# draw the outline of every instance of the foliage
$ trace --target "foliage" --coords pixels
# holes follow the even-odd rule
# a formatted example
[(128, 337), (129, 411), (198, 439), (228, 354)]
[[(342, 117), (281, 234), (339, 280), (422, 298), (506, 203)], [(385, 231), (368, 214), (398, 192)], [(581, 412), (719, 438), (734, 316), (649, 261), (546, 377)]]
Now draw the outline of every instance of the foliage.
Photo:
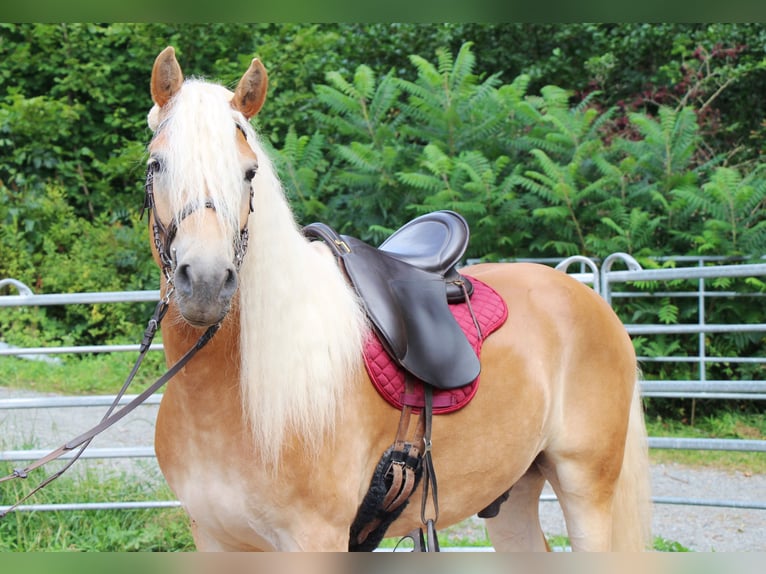
[[(640, 112), (628, 113), (626, 127), (615, 123), (615, 109), (602, 110), (595, 92), (573, 106), (571, 93), (557, 86), (545, 86), (538, 97), (527, 93), (529, 78), (521, 75), (510, 84), (500, 84), (497, 74), (482, 79), (475, 73), (476, 60), (468, 42), (454, 55), (437, 49), (435, 64), (418, 55), (411, 56), (416, 78), (408, 80), (387, 74), (379, 79), (367, 65), (359, 66), (351, 80), (334, 71), (316, 89), (320, 110), (315, 115), (325, 144), (325, 162), (311, 179), (327, 178), (326, 194), (311, 197), (326, 207), (312, 212), (325, 214), (339, 229), (374, 241), (414, 214), (437, 208), (454, 208), (465, 215), (474, 229), (472, 257), (545, 256), (583, 254), (601, 257), (622, 250), (638, 256), (728, 252), (739, 224), (747, 220), (750, 248), (755, 249), (760, 235), (759, 168), (744, 172), (733, 166), (721, 166), (722, 157), (708, 158), (697, 153), (703, 142), (694, 109), (659, 106), (656, 116)], [(750, 200), (732, 204), (726, 228), (689, 215), (696, 204), (689, 199), (722, 190), (710, 200), (720, 204), (733, 177), (722, 178), (724, 172), (744, 180)], [(721, 241), (713, 247), (699, 240), (707, 234)]]
[[(139, 220), (144, 149), (147, 139), (148, 77), (154, 57), (167, 44), (175, 45), (183, 70), (233, 86), (254, 54), (264, 61), (270, 74), (270, 97), (263, 114), (255, 120), (270, 146), (300, 222), (320, 220), (375, 244), (412, 216), (445, 207), (464, 213), (473, 230), (469, 258), (559, 257), (576, 253), (602, 258), (613, 252), (628, 252), (650, 267), (657, 257), (681, 255), (756, 256), (764, 252), (764, 123), (764, 27), (750, 24), (82, 24), (0, 24), (0, 277), (15, 277), (41, 292), (154, 288), (159, 280), (148, 251), (145, 224)], [(134, 340), (146, 317), (142, 308), (92, 306), (14, 310), (0, 315), (0, 327), (7, 342), (80, 344)], [(624, 321), (682, 322), (696, 319), (694, 303), (670, 297), (632, 301), (619, 310)], [(761, 310), (754, 303), (726, 302), (708, 310), (710, 320), (746, 321)], [(761, 343), (758, 337), (725, 334), (711, 339), (711, 352), (747, 353)], [(640, 353), (694, 352), (694, 345), (658, 338), (636, 341)], [(718, 368), (721, 376), (763, 376), (752, 366)], [(656, 375), (666, 375), (667, 366), (656, 366)]]
[[(74, 209), (66, 200), (66, 192), (58, 187), (51, 186), (43, 189), (38, 197), (27, 198), (13, 192), (0, 196), (0, 245), (4, 254), (2, 275), (16, 278), (39, 292), (63, 293), (156, 288), (157, 281), (152, 262), (142, 255), (149, 240), (142, 224), (140, 233), (120, 222), (110, 222), (106, 215), (98, 216), (93, 222), (74, 216)], [(44, 308), (21, 307), (0, 313), (0, 327), (7, 343), (34, 346), (44, 344), (69, 345), (120, 342), (137, 339), (149, 313), (145, 305), (97, 305), (80, 305), (55, 306)]]
[(699, 253), (746, 255), (760, 252), (765, 244), (766, 222), (763, 217), (766, 200), (766, 179), (763, 174), (765, 166), (762, 164), (744, 176), (736, 170), (728, 167), (720, 167), (711, 174), (710, 179), (700, 187), (690, 187), (675, 190), (675, 196), (683, 207), (682, 217), (698, 218), (703, 221), (701, 228), (696, 230), (696, 236), (687, 231), (678, 231), (678, 235), (685, 235)]

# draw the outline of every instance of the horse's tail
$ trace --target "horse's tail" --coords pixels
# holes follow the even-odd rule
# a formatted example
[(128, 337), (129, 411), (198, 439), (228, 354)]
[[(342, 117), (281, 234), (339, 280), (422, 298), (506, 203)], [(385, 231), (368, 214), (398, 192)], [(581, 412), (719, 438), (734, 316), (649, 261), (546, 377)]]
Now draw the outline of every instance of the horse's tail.
[(632, 401), (623, 464), (613, 504), (613, 526), (612, 547), (613, 551), (642, 551), (647, 549), (651, 543), (651, 516), (652, 512), (650, 470), (648, 452), (648, 443), (639, 385), (637, 381)]

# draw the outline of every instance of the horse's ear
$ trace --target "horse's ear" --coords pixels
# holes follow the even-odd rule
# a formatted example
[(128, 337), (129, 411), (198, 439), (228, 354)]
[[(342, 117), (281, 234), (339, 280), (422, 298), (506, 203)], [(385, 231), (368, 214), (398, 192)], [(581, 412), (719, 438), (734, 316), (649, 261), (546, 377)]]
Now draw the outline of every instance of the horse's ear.
[(268, 83), (267, 73), (262, 63), (257, 59), (253, 59), (250, 66), (240, 80), (238, 84), (231, 102), (233, 107), (238, 110), (248, 119), (256, 115), (261, 108), (266, 98)]
[(175, 49), (171, 46), (167, 46), (157, 57), (153, 66), (151, 80), (151, 95), (153, 100), (159, 107), (163, 107), (181, 87), (183, 80), (183, 74), (181, 68), (176, 59), (175, 54)]

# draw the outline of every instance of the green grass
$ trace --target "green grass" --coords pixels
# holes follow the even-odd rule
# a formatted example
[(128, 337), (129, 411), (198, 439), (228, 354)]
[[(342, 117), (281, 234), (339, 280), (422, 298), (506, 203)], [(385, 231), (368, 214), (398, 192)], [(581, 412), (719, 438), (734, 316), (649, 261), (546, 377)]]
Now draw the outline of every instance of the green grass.
[[(0, 552), (121, 551), (162, 551), (166, 552), (189, 551), (194, 549), (186, 515), (181, 508), (158, 509), (21, 512), (10, 513), (0, 521)], [(103, 471), (91, 471), (70, 476), (64, 475), (36, 494), (27, 504), (121, 501), (173, 500), (172, 493), (157, 476), (145, 479), (132, 475), (104, 475)], [(26, 481), (11, 481), (0, 485), (0, 505), (12, 504), (27, 492), (36, 482), (30, 484), (31, 477)]]
[[(657, 418), (647, 420), (647, 429), (650, 436), (661, 437), (694, 438), (751, 439), (760, 440), (766, 439), (766, 418), (761, 414), (752, 414), (723, 412), (713, 416), (699, 418), (693, 426), (676, 421)], [(650, 455), (654, 463), (676, 463), (696, 467), (707, 467), (744, 473), (759, 474), (766, 473), (766, 454), (761, 452), (659, 449), (652, 449)]]
[(678, 542), (669, 540), (661, 537), (655, 537), (653, 547), (655, 551), (662, 552), (680, 552), (678, 553), (690, 552), (690, 549), (689, 549)]
[[(56, 364), (35, 360), (30, 360), (9, 356), (0, 357), (0, 386), (15, 389), (31, 390), (43, 393), (63, 393), (73, 395), (102, 394), (113, 394), (119, 390), (137, 358), (137, 353), (129, 352), (97, 354), (84, 357), (69, 355), (58, 356), (61, 362)], [(161, 375), (165, 369), (165, 361), (163, 353), (153, 351), (148, 353), (134, 381), (133, 388), (140, 391)]]

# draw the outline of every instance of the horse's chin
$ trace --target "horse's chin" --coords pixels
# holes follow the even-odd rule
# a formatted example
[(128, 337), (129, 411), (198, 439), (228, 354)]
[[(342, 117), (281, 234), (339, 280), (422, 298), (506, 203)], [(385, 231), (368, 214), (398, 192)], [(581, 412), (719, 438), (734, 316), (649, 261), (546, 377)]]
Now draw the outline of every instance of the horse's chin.
[(191, 306), (179, 305), (180, 315), (186, 323), (195, 328), (204, 329), (212, 326), (223, 321), (230, 309), (230, 304), (228, 303), (212, 310), (209, 306), (201, 309)]

